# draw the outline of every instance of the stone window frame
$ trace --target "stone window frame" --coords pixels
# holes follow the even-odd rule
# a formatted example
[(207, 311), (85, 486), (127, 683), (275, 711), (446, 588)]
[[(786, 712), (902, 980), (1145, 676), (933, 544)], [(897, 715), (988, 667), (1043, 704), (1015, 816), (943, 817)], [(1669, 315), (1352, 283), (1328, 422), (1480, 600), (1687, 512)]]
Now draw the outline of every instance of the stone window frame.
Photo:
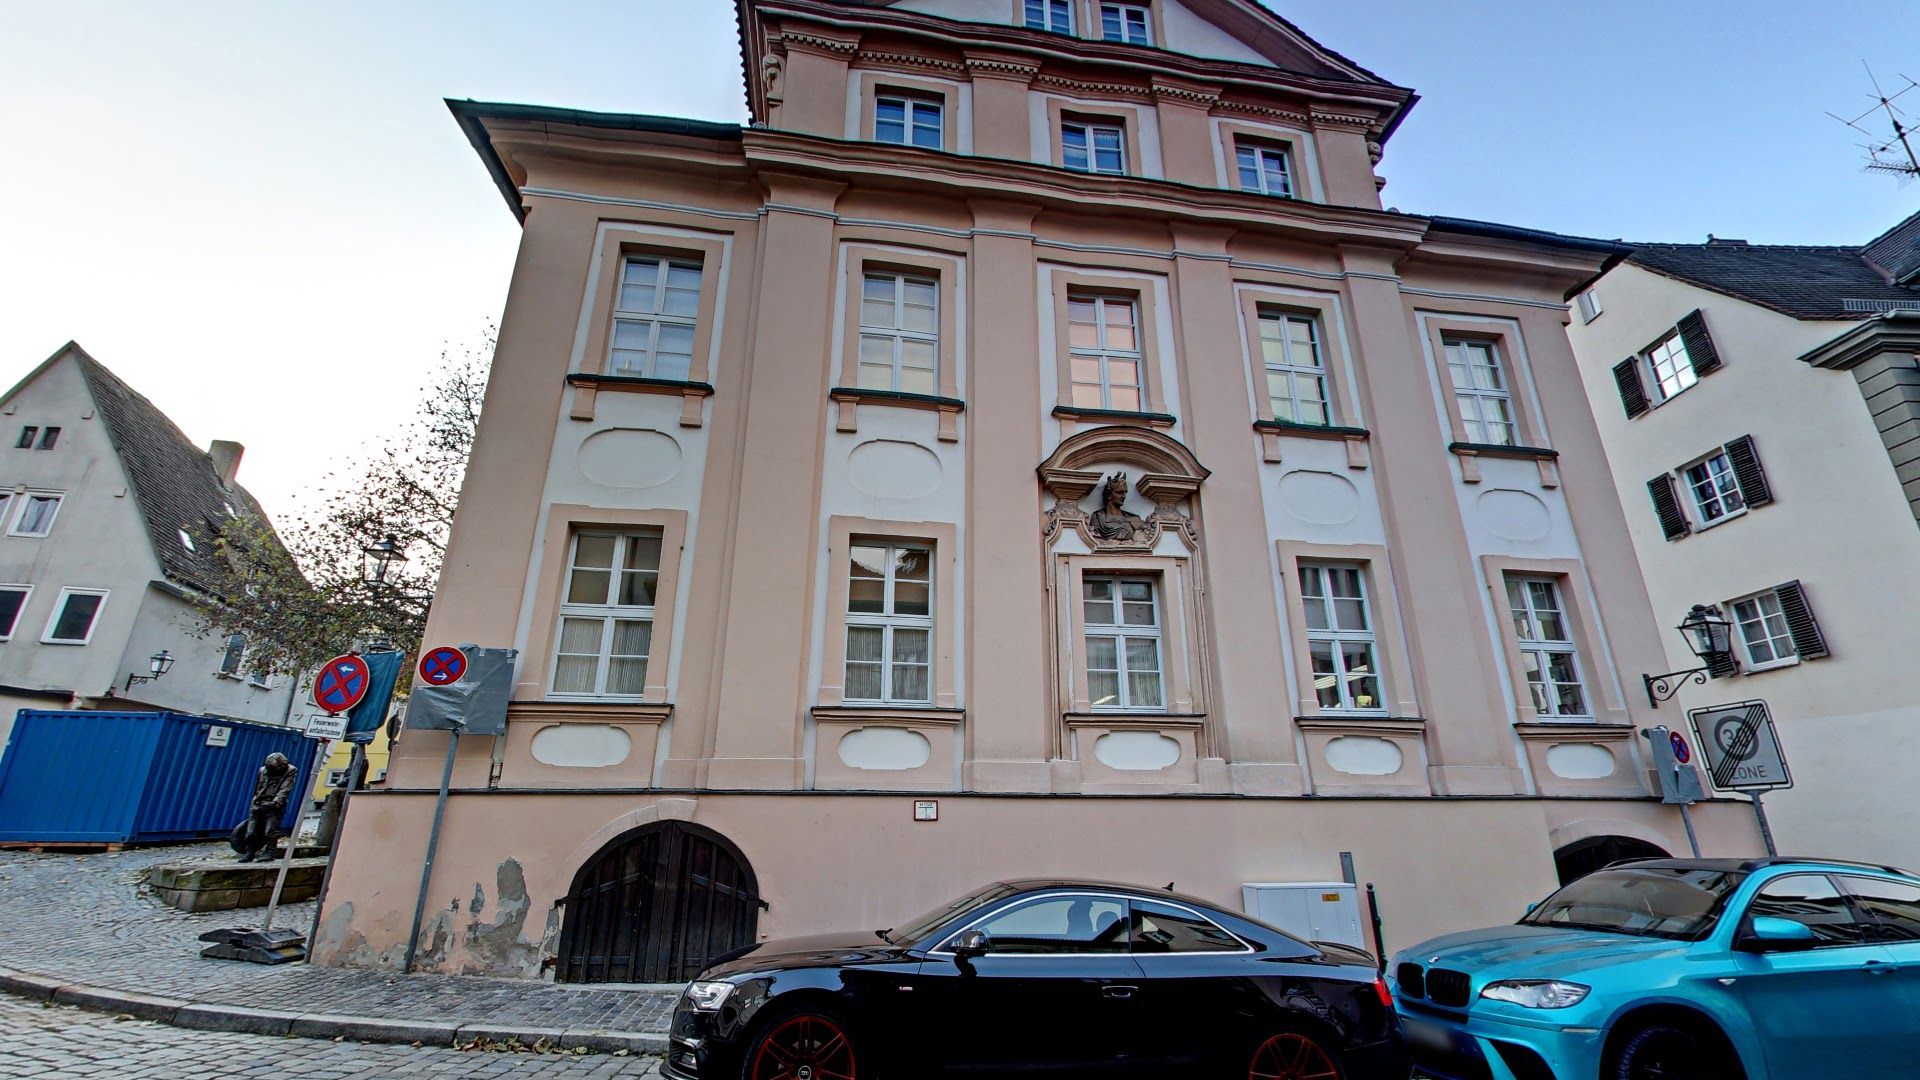
[[(1129, 423), (1164, 429), (1172, 427), (1177, 419), (1168, 412), (1158, 306), (1155, 290), (1156, 276), (1126, 271), (1112, 276), (1085, 273), (1055, 265), (1051, 274), (1056, 374), (1055, 416), (1095, 423)], [(1088, 294), (1127, 299), (1134, 303), (1141, 355), (1143, 407), (1138, 413), (1082, 408), (1073, 404), (1069, 303), (1069, 294)]]
[(907, 144), (882, 143), (933, 152), (961, 153), (960, 87), (956, 84), (919, 78), (890, 71), (868, 70), (857, 73), (858, 110), (848, 135), (861, 141), (878, 143), (876, 127), (878, 97), (886, 94), (937, 100), (941, 105), (942, 146), (936, 151)]
[[(833, 514), (829, 520), (826, 554), (825, 621), (819, 648), (821, 664), (814, 699), (816, 708), (857, 708), (862, 717), (913, 720), (931, 712), (950, 713), (960, 708), (956, 643), (962, 627), (955, 582), (959, 572), (958, 526), (949, 523), (894, 521)], [(849, 583), (846, 565), (853, 543), (866, 540), (921, 546), (932, 549), (933, 625), (930, 659), (931, 701), (922, 705), (846, 701), (844, 694)]]
[(1325, 201), (1320, 175), (1316, 144), (1311, 131), (1280, 125), (1264, 124), (1231, 118), (1215, 117), (1214, 121), (1217, 182), (1223, 189), (1265, 198), (1275, 197), (1255, 192), (1245, 192), (1238, 184), (1237, 150), (1242, 141), (1281, 149), (1288, 155), (1294, 191), (1289, 202), (1321, 203)]
[[(1045, 99), (1048, 120), (1047, 135), (1049, 144), (1045, 163), (1088, 178), (1155, 177), (1159, 172), (1149, 173), (1142, 149), (1141, 128), (1143, 115), (1137, 106), (1119, 102), (1091, 102), (1048, 95)], [(1121, 173), (1069, 170), (1064, 161), (1064, 126), (1068, 123), (1095, 124), (1120, 127), (1123, 137), (1123, 169)]]
[[(1199, 613), (1195, 593), (1196, 564), (1191, 555), (1055, 553), (1055, 641), (1061, 710), (1069, 724), (1079, 720), (1111, 724), (1133, 718), (1152, 723), (1198, 723), (1205, 718), (1204, 677), (1197, 645)], [(1090, 573), (1097, 576), (1154, 577), (1161, 617), (1160, 636), (1164, 704), (1160, 708), (1128, 711), (1095, 710), (1090, 699), (1085, 644), (1087, 632), (1082, 599), (1083, 580)]]
[[(1359, 399), (1354, 381), (1342, 303), (1336, 294), (1295, 290), (1270, 283), (1240, 281), (1235, 285), (1241, 320), (1241, 340), (1256, 428), (1262, 439), (1263, 460), (1268, 463), (1282, 462), (1282, 436), (1344, 439), (1351, 469), (1369, 467), (1368, 432), (1360, 423)], [(1314, 318), (1321, 343), (1323, 377), (1326, 381), (1330, 418), (1328, 426), (1298, 424), (1275, 419), (1266, 389), (1266, 364), (1260, 350), (1260, 311), (1263, 307)]]
[(551, 692), (563, 589), (573, 537), (578, 530), (630, 531), (651, 528), (661, 533), (661, 554), (645, 687), (639, 698), (606, 699), (610, 705), (660, 705), (669, 701), (668, 675), (672, 661), (678, 614), (678, 594), (689, 514), (683, 510), (655, 509), (621, 509), (557, 503), (548, 507), (525, 656), (512, 696), (515, 701), (555, 701), (578, 705), (596, 700)]
[[(710, 239), (686, 235), (622, 230), (617, 236), (610, 231), (600, 256), (588, 322), (588, 332), (578, 368), (567, 377), (574, 393), (569, 417), (576, 420), (593, 420), (597, 393), (607, 391), (634, 392), (682, 396), (681, 427), (703, 427), (703, 400), (713, 393), (711, 365), (723, 275), (728, 272), (725, 241), (716, 235)], [(616, 376), (606, 370), (622, 269), (628, 257), (655, 257), (701, 263), (702, 276), (690, 370), (686, 381)]]
[[(1296, 694), (1295, 717), (1353, 718), (1357, 722), (1383, 717), (1408, 718), (1420, 716), (1418, 693), (1400, 613), (1400, 604), (1386, 547), (1378, 545), (1331, 545), (1282, 540), (1275, 542), (1284, 603), (1282, 611)], [(1368, 594), (1377, 661), (1381, 667), (1382, 708), (1378, 710), (1348, 711), (1323, 709), (1313, 684), (1309, 631), (1299, 581), (1300, 564), (1359, 566)]]
[[(1429, 371), (1441, 402), (1451, 438), (1448, 448), (1460, 464), (1462, 482), (1480, 483), (1479, 457), (1483, 455), (1535, 460), (1538, 465), (1542, 487), (1558, 487), (1559, 481), (1554, 452), (1539, 414), (1537, 390), (1519, 326), (1510, 320), (1483, 318), (1458, 313), (1426, 312), (1422, 314)], [(1459, 339), (1491, 343), (1507, 383), (1507, 396), (1514, 423), (1516, 443), (1508, 447), (1471, 442), (1447, 367), (1445, 348), (1447, 341)]]
[[(1533, 559), (1487, 555), (1479, 557), (1492, 612), (1497, 644), (1504, 659), (1508, 684), (1512, 693), (1518, 723), (1599, 726), (1632, 724), (1631, 717), (1621, 696), (1618, 675), (1594, 609), (1593, 589), (1582, 562), (1574, 559)], [(1558, 718), (1540, 715), (1533, 706), (1520, 647), (1508, 611), (1507, 576), (1555, 579), (1568, 622), (1578, 664), (1589, 699), (1591, 718)]]
[[(965, 410), (960, 388), (965, 360), (965, 324), (962, 315), (967, 258), (960, 254), (896, 247), (865, 241), (843, 241), (837, 312), (840, 323), (830, 398), (836, 405), (835, 430), (850, 434), (858, 432), (858, 413), (861, 406), (919, 409), (938, 413), (938, 441), (954, 442), (959, 440), (958, 415)], [(938, 394), (928, 395), (861, 389), (857, 385), (861, 290), (858, 286), (869, 271), (932, 277), (936, 283), (939, 311), (939, 340), (936, 353)]]

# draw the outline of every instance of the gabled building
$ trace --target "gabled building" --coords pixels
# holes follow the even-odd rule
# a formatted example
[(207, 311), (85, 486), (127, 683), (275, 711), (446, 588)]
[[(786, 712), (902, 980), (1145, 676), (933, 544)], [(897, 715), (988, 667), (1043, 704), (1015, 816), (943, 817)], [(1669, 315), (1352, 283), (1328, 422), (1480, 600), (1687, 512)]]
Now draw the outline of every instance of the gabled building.
[[(385, 791), (356, 795), (314, 954), (323, 963), (424, 967), (589, 981), (674, 981), (757, 936), (896, 922), (987, 880), (1040, 873), (1166, 882), (1237, 905), (1244, 883), (1338, 881), (1345, 861), (1380, 888), (1392, 941), (1506, 919), (1603, 851), (1686, 849), (1680, 817), (1651, 796), (1638, 726), (1658, 718), (1632, 690), (1663, 655), (1565, 329), (1568, 298), (1624, 253), (1620, 246), (1496, 224), (1384, 211), (1374, 164), (1415, 98), (1249, 0), (741, 0), (739, 22), (752, 126), (470, 101), (451, 107), (524, 232), (482, 420), (427, 637), (520, 650), (506, 735), (460, 740), (432, 879), (416, 910), (418, 881), (448, 736), (405, 733)], [(1730, 802), (1695, 809), (1703, 844), (1723, 855), (1759, 849), (1751, 812)]]
[[(1780, 246), (1711, 238), (1704, 244), (1643, 244), (1578, 299), (1571, 335), (1656, 614), (1664, 627), (1675, 627), (1695, 604), (1713, 606), (1733, 623), (1734, 663), (1704, 685), (1686, 684), (1663, 710), (1680, 727), (1688, 708), (1764, 700), (1775, 718), (1796, 787), (1765, 798), (1781, 849), (1909, 865), (1920, 862), (1920, 841), (1908, 824), (1917, 804), (1903, 770), (1920, 748), (1920, 686), (1910, 676), (1916, 633), (1911, 584), (1920, 573), (1920, 214), (1864, 246)], [(1676, 630), (1666, 631), (1667, 672), (1699, 666)]]
[[(236, 442), (216, 441), (202, 451), (161, 411), (76, 344), (68, 343), (0, 399), (0, 746), (20, 709), (165, 710), (283, 724), (295, 690), (292, 679), (254, 674), (245, 665), (245, 641), (204, 636), (192, 600), (220, 580), (212, 540), (234, 515), (262, 513), (235, 477), (243, 450)], [(153, 679), (151, 657), (165, 651), (172, 659), (165, 674)]]

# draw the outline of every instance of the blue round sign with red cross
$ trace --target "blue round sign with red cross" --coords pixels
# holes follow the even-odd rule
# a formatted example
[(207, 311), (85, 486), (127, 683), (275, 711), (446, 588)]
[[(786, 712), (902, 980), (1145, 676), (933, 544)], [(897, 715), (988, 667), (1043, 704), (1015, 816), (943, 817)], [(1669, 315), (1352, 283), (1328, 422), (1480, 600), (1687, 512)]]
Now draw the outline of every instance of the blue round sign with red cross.
[(1670, 742), (1674, 758), (1680, 765), (1688, 765), (1691, 760), (1691, 750), (1687, 741), (1680, 732), (1670, 732)]
[(429, 650), (423, 654), (419, 662), (417, 672), (421, 681), (434, 686), (445, 686), (458, 681), (465, 673), (468, 663), (465, 653), (457, 647), (441, 646)]
[(369, 672), (367, 663), (358, 655), (348, 654), (333, 658), (323, 665), (314, 684), (313, 701), (325, 711), (337, 714), (350, 710), (366, 696), (369, 686)]

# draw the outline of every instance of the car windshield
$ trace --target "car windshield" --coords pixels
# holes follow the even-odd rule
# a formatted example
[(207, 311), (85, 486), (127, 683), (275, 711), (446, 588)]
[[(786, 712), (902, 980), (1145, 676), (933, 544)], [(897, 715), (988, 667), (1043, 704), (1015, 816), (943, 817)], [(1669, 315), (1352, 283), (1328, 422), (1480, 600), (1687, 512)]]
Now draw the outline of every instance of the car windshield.
[(986, 903), (1010, 895), (1016, 891), (1013, 887), (1003, 883), (996, 883), (962, 896), (896, 928), (881, 931), (886, 940), (897, 943), (912, 943), (918, 941), (961, 913)]
[(1563, 887), (1523, 919), (1521, 924), (1581, 929), (1682, 940), (1697, 940), (1711, 932), (1729, 897), (1745, 875), (1735, 872), (1683, 867), (1639, 867), (1599, 871)]

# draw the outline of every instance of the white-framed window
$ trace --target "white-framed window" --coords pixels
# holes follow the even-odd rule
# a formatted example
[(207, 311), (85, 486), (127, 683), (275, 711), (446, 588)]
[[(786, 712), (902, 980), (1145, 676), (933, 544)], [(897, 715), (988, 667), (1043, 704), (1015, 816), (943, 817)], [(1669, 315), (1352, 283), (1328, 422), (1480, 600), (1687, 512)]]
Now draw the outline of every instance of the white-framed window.
[(638, 697), (644, 693), (658, 583), (662, 541), (659, 532), (609, 532), (582, 529), (572, 539), (557, 636), (552, 694), (574, 696)]
[(1577, 304), (1583, 323), (1590, 323), (1604, 311), (1597, 289), (1587, 289), (1579, 294), (1577, 298)]
[(1074, 407), (1136, 412), (1144, 409), (1143, 366), (1137, 307), (1133, 299), (1094, 294), (1068, 294), (1070, 374)]
[(1798, 650), (1777, 592), (1769, 591), (1732, 602), (1731, 608), (1740, 640), (1747, 654), (1749, 671), (1792, 662), (1798, 658)]
[(1154, 45), (1150, 9), (1145, 4), (1104, 2), (1100, 6), (1101, 28), (1102, 38), (1107, 41), (1149, 46)]
[(1157, 580), (1151, 577), (1087, 575), (1082, 580), (1089, 701), (1095, 711), (1165, 711), (1165, 702)]
[(1536, 713), (1543, 718), (1591, 718), (1592, 714), (1582, 680), (1580, 663), (1557, 579), (1511, 576), (1505, 579), (1511, 618)]
[(26, 584), (0, 584), (0, 641), (10, 640), (16, 631), (19, 620), (30, 597), (33, 586)]
[(1496, 344), (1487, 340), (1447, 338), (1443, 343), (1453, 388), (1468, 442), (1503, 446), (1516, 445), (1514, 415), (1507, 381)]
[(1363, 569), (1355, 565), (1301, 564), (1299, 572), (1315, 689), (1320, 707), (1327, 711), (1356, 712), (1384, 710), (1376, 640)]
[(931, 703), (932, 587), (932, 550), (929, 546), (856, 540), (851, 546), (848, 593), (846, 667), (843, 700), (899, 704)]
[(682, 381), (689, 377), (696, 334), (703, 271), (700, 263), (654, 256), (630, 256), (623, 260), (616, 299), (608, 365), (609, 374)]
[(1698, 375), (1681, 336), (1676, 330), (1650, 348), (1645, 357), (1655, 385), (1657, 400), (1664, 402), (1698, 383)]
[(10, 535), (24, 537), (44, 537), (49, 535), (63, 498), (63, 493), (31, 491), (16, 499), (18, 507), (9, 530)]
[(935, 98), (894, 93), (877, 94), (875, 108), (875, 137), (877, 141), (938, 150), (943, 148), (943, 102)]
[(1275, 419), (1294, 423), (1325, 426), (1331, 422), (1326, 377), (1316, 317), (1261, 306), (1258, 315), (1261, 348), (1271, 412)]
[(68, 587), (61, 590), (42, 637), (42, 643), (84, 645), (89, 642), (100, 613), (109, 595), (107, 590)]
[(1074, 0), (1024, 0), (1024, 22), (1026, 27), (1070, 35), (1074, 33), (1073, 16)]
[(1744, 497), (1728, 454), (1723, 451), (1710, 456), (1684, 469), (1683, 474), (1703, 526), (1713, 524), (1746, 509)]
[(932, 395), (938, 393), (939, 309), (939, 283), (933, 278), (886, 271), (868, 271), (862, 279), (857, 385), (861, 388)]
[(1066, 168), (1084, 172), (1121, 175), (1126, 173), (1125, 133), (1122, 125), (1070, 120), (1062, 122), (1062, 164)]
[(237, 678), (241, 675), (246, 651), (246, 638), (244, 634), (235, 633), (228, 636), (225, 640), (217, 674), (228, 677)]
[(1287, 150), (1275, 145), (1241, 141), (1235, 147), (1240, 190), (1291, 199), (1294, 195), (1291, 164)]

